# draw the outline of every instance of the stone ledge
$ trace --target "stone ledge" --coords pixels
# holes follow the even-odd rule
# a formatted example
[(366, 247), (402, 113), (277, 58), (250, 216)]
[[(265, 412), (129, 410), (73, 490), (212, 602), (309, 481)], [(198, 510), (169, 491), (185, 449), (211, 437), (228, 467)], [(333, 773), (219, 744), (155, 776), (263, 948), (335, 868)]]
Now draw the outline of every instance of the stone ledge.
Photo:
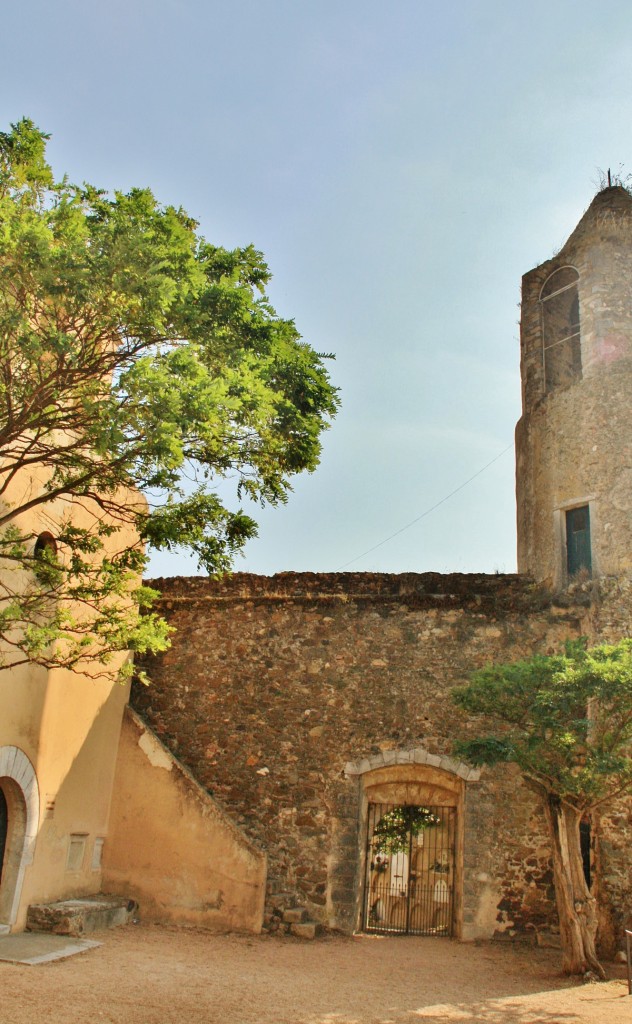
[(36, 904), (29, 906), (27, 914), (26, 930), (32, 932), (44, 932), (59, 935), (78, 937), (91, 932), (128, 924), (138, 911), (138, 905), (135, 901), (122, 898), (97, 895), (97, 896), (58, 901), (50, 904)]
[(305, 922), (290, 924), (290, 934), (299, 938), (311, 940), (317, 937), (322, 931), (322, 925), (312, 921)]
[(305, 908), (291, 908), (284, 911), (282, 919), (284, 923), (292, 925), (297, 924), (301, 924), (305, 922), (308, 916)]

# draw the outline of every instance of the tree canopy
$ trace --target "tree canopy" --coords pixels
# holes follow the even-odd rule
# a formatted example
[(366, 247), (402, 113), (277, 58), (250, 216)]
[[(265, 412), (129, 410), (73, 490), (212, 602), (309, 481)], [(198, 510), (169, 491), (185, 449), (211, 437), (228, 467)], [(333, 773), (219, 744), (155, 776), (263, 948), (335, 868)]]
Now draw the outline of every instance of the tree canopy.
[[(8, 661), (32, 660), (76, 667), (120, 649), (158, 649), (166, 644), (166, 628), (155, 616), (143, 614), (153, 595), (136, 584), (145, 562), (144, 545), (160, 550), (181, 546), (194, 552), (202, 569), (214, 574), (227, 570), (244, 543), (257, 532), (255, 521), (218, 492), (219, 481), (232, 481), (234, 495), (273, 505), (286, 501), (294, 474), (314, 470), (320, 458), (320, 436), (337, 410), (337, 396), (321, 356), (302, 340), (293, 322), (276, 315), (264, 292), (271, 275), (261, 253), (249, 246), (230, 251), (207, 242), (184, 209), (159, 204), (148, 188), (110, 194), (91, 185), (56, 180), (46, 158), (47, 136), (25, 118), (0, 137), (0, 638), (13, 652)], [(51, 542), (35, 544), (44, 528)]]
[(374, 830), (373, 837), (375, 852), (392, 854), (407, 851), (411, 840), (424, 830), (438, 825), (442, 822), (439, 817), (427, 808), (413, 805), (397, 805), (382, 815)]
[(616, 644), (587, 648), (583, 640), (568, 642), (564, 653), (548, 656), (536, 655), (529, 659), (510, 664), (489, 666), (474, 674), (469, 685), (453, 692), (456, 703), (471, 713), (488, 718), (493, 732), (457, 744), (457, 751), (475, 765), (515, 762), (528, 783), (540, 792), (548, 793), (584, 812), (632, 786), (632, 640), (625, 639)]
[(587, 648), (584, 640), (569, 641), (563, 654), (537, 656), (511, 664), (493, 665), (475, 673), (469, 685), (454, 690), (454, 700), (464, 710), (482, 719), (478, 737), (455, 744), (455, 752), (477, 766), (513, 762), (519, 767), (525, 783), (541, 797), (551, 838), (556, 895), (566, 967), (570, 974), (591, 971), (604, 976), (595, 951), (597, 921), (594, 895), (590, 892), (583, 870), (579, 831), (581, 819), (604, 803), (632, 790), (632, 639), (624, 639), (615, 644)]

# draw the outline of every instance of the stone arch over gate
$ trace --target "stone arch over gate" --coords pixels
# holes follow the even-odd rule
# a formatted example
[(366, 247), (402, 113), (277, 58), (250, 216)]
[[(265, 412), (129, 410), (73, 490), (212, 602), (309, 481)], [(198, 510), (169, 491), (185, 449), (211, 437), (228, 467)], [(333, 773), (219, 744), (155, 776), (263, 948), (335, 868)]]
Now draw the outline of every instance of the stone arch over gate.
[(455, 821), (453, 934), (462, 935), (463, 903), (463, 847), (465, 791), (467, 782), (477, 782), (481, 771), (448, 756), (435, 755), (420, 747), (411, 749), (380, 752), (347, 764), (345, 768), (345, 778), (355, 781), (357, 798), (357, 825), (354, 918), (354, 929), (362, 927), (367, 872), (367, 823), (370, 805), (409, 805), (427, 807), (453, 808)]
[(38, 784), (33, 766), (24, 752), (15, 746), (2, 746), (0, 750), (0, 785), (6, 801), (8, 824), (0, 887), (0, 933), (9, 931), (16, 919), (19, 908), (25, 869), (32, 861), (39, 820), (40, 801)]

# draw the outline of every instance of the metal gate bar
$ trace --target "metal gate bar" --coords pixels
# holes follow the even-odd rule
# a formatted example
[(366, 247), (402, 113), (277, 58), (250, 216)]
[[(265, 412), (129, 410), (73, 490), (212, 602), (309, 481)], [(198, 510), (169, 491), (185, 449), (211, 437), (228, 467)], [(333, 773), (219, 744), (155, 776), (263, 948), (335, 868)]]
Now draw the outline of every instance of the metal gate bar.
[(363, 908), (363, 927), (364, 931), (394, 934), (437, 935), (451, 936), (453, 931), (455, 860), (455, 808), (400, 804), (369, 804), (367, 825), (366, 868)]

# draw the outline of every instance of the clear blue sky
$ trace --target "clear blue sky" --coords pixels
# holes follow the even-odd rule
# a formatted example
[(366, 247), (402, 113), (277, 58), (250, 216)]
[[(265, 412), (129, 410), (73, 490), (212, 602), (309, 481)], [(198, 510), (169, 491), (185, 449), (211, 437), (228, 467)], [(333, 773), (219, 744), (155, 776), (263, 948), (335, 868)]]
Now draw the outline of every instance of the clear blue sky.
[[(322, 464), (314, 475), (298, 479), (288, 507), (259, 514), (260, 535), (235, 568), (267, 574), (278, 570), (511, 571), (515, 568), (513, 457), (511, 450), (435, 511), (364, 557), (356, 558), (436, 504), (510, 445), (520, 409), (518, 327), (521, 274), (550, 256), (563, 243), (595, 193), (599, 168), (632, 172), (632, 8), (629, 1), (535, 0), (523, 6), (499, 0), (395, 0), (390, 4), (368, 0), (232, 0), (110, 0), (106, 5), (77, 0), (26, 0), (3, 8), (0, 101), (2, 128), (26, 114), (54, 136), (49, 150), (56, 171), (109, 188), (150, 185), (160, 200), (185, 206), (211, 241), (228, 246), (253, 243), (265, 253), (274, 274), (270, 295), (279, 313), (294, 318), (301, 333), (317, 350), (337, 353), (331, 372), (342, 393), (342, 411), (325, 440)], [(153, 560), (153, 575), (195, 572), (192, 561), (176, 556)]]

